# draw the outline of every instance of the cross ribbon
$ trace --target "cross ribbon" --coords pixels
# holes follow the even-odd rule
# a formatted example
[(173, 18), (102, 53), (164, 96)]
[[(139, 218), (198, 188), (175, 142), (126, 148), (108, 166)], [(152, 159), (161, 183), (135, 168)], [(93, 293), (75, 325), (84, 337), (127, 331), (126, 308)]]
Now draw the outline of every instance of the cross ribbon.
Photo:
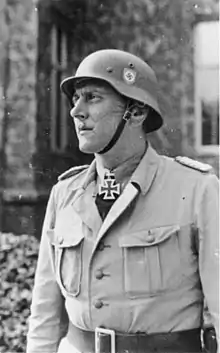
[(120, 194), (120, 183), (116, 183), (115, 174), (109, 171), (105, 174), (102, 184), (99, 185), (99, 195), (103, 195), (103, 200), (116, 200), (117, 198)]

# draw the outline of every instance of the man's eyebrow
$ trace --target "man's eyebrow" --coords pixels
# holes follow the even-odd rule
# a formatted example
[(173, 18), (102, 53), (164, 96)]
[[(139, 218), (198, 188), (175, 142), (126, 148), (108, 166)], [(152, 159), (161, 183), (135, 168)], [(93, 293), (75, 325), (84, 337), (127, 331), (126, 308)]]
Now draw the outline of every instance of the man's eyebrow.
[(107, 91), (105, 87), (99, 86), (90, 86), (92, 87), (86, 86), (88, 87), (76, 88), (76, 96), (80, 93), (85, 94), (93, 92), (101, 93), (106, 94), (111, 93)]

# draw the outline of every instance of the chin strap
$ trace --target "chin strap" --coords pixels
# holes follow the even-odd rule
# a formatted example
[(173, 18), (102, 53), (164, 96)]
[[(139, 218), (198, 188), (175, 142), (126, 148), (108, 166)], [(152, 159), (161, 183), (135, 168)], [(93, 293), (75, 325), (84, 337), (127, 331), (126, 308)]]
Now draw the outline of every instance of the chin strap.
[(110, 141), (102, 150), (97, 153), (99, 154), (103, 154), (110, 150), (116, 143), (121, 135), (123, 130), (126, 123), (130, 118), (131, 116), (131, 110), (130, 112), (131, 105), (129, 108), (129, 103), (128, 103), (124, 114), (121, 121), (120, 122), (115, 132), (115, 133)]

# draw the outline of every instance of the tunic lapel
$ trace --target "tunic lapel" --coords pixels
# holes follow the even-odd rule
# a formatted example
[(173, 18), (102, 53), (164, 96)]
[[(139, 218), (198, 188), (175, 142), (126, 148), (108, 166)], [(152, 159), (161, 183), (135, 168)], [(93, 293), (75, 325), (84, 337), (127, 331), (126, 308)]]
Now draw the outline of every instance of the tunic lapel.
[(85, 189), (87, 190), (82, 189), (78, 190), (73, 201), (72, 206), (77, 213), (85, 224), (92, 230), (93, 234), (97, 234), (99, 229), (100, 229), (102, 222), (102, 220), (96, 207), (93, 195), (95, 186), (95, 182), (93, 182), (89, 184), (89, 186)]
[(92, 230), (93, 234), (97, 234), (102, 224), (102, 220), (96, 207), (94, 198), (95, 184), (96, 164), (94, 160), (89, 167), (86, 175), (79, 186), (74, 198), (72, 202), (72, 206), (77, 213), (85, 224)]
[(139, 192), (137, 188), (133, 184), (133, 182), (139, 185), (144, 196), (147, 193), (156, 177), (160, 162), (160, 156), (149, 146), (145, 155), (137, 168), (133, 174), (129, 183), (128, 183), (120, 197), (114, 203), (106, 217), (103, 223), (96, 206), (94, 197), (93, 197), (95, 189), (95, 182), (96, 164), (95, 159), (92, 163), (89, 168), (86, 176), (83, 181), (83, 182), (76, 192), (72, 205), (74, 209), (78, 214), (86, 225), (92, 230), (94, 235), (97, 235), (96, 241), (94, 249), (102, 237), (135, 198)]
[(149, 145), (148, 149), (146, 153), (137, 168), (133, 174), (129, 183), (128, 183), (120, 197), (114, 203), (106, 217), (99, 231), (97, 236), (96, 243), (93, 250), (94, 250), (100, 240), (107, 231), (118, 218), (135, 198), (136, 198), (139, 193), (138, 189), (132, 183), (139, 184), (140, 188), (143, 195), (146, 195), (154, 181), (156, 177), (160, 162), (160, 158), (154, 150)]
[(139, 192), (137, 188), (131, 183), (128, 183), (120, 197), (117, 199), (111, 208), (104, 221), (98, 233), (96, 241), (94, 248), (94, 250), (99, 241), (106, 232), (130, 204), (135, 198), (138, 194)]

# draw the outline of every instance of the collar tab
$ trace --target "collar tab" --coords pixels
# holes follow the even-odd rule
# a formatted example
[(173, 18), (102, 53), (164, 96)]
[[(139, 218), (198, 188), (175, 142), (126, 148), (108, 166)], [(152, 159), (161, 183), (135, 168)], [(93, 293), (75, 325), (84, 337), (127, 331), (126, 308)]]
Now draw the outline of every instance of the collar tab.
[(89, 165), (82, 165), (80, 166), (76, 166), (69, 169), (64, 172), (60, 175), (58, 177), (58, 181), (61, 181), (69, 178), (80, 173), (86, 169), (88, 169)]

